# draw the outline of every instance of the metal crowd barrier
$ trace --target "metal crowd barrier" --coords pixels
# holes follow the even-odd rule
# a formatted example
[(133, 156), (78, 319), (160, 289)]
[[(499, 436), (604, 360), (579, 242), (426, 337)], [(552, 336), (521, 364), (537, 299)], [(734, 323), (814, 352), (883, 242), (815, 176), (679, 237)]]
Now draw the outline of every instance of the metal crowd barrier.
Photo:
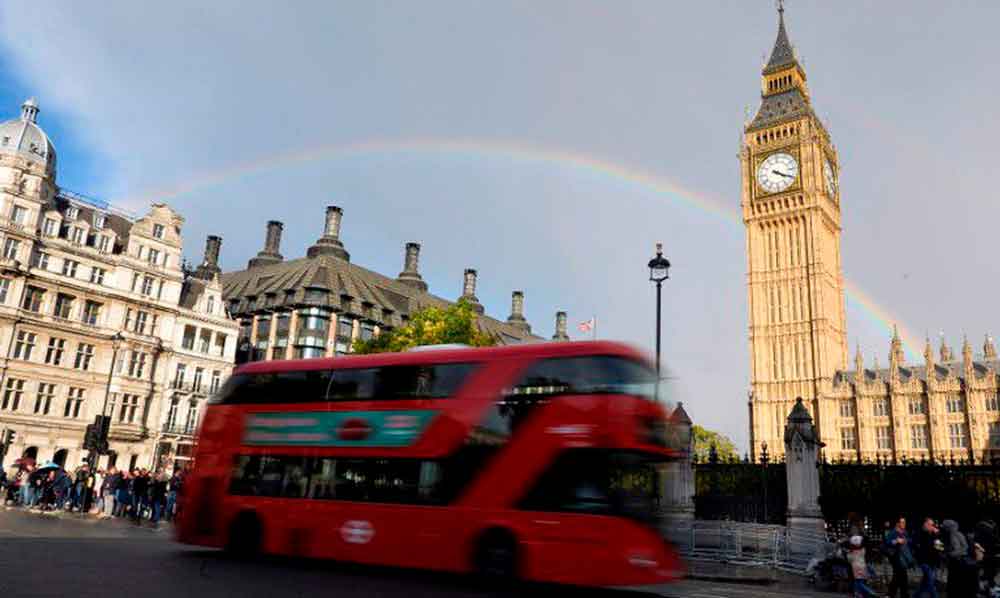
[(768, 568), (805, 575), (809, 562), (823, 554), (828, 545), (825, 533), (813, 533), (790, 529), (784, 526), (741, 522), (696, 520), (685, 522), (672, 522), (664, 529), (665, 535), (685, 558), (692, 561), (704, 561), (724, 565)]

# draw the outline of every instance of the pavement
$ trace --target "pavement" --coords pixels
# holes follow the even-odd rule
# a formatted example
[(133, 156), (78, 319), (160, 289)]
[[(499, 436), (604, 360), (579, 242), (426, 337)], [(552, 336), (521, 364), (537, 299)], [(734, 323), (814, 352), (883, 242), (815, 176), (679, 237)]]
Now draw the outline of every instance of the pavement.
[[(484, 588), (465, 576), (384, 568), (361, 567), (353, 564), (273, 558), (249, 562), (233, 560), (214, 550), (195, 548), (174, 543), (169, 526), (156, 529), (120, 520), (103, 520), (71, 514), (50, 515), (0, 509), (0, 598), (33, 598), (130, 596), (184, 598), (210, 597), (271, 598), (329, 596), (345, 597), (414, 597), (477, 598), (532, 595), (619, 596), (630, 598), (643, 593), (631, 591), (596, 591), (534, 586), (504, 590)], [(736, 584), (713, 581), (688, 580), (667, 586), (644, 589), (647, 596), (702, 598), (746, 598), (819, 596), (803, 582), (774, 584)]]

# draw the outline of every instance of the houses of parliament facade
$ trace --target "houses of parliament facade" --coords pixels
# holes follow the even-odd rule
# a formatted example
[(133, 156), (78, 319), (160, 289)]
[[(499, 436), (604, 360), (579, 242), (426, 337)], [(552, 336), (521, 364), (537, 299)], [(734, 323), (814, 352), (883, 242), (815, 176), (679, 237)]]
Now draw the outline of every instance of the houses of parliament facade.
[(928, 339), (922, 363), (907, 363), (900, 338), (895, 332), (889, 344), (887, 367), (879, 367), (877, 355), (867, 365), (859, 349), (851, 361), (847, 345), (844, 286), (840, 249), (841, 217), (840, 163), (830, 134), (812, 107), (805, 71), (792, 48), (785, 26), (783, 9), (779, 7), (779, 26), (774, 48), (762, 71), (762, 100), (756, 115), (746, 123), (740, 154), (742, 215), (746, 229), (751, 383), (749, 402), (751, 455), (758, 459), (765, 446), (772, 457), (784, 453), (784, 423), (797, 397), (803, 398), (814, 420), (828, 459), (870, 460), (971, 459), (978, 461), (1000, 455), (1000, 363), (991, 337), (975, 353), (967, 338), (956, 355), (944, 341), (935, 349)]

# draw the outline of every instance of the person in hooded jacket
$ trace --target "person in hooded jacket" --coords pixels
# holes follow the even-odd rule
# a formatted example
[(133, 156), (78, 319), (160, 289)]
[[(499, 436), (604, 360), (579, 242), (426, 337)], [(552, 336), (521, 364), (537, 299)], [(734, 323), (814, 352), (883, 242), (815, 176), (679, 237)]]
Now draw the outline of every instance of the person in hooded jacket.
[(942, 522), (941, 528), (944, 534), (945, 548), (945, 556), (948, 574), (947, 589), (947, 595), (957, 597), (975, 596), (975, 591), (970, 579), (968, 563), (969, 547), (967, 540), (961, 531), (956, 521), (948, 519)]
[(932, 518), (927, 517), (914, 539), (915, 557), (922, 573), (921, 583), (916, 596), (928, 596), (934, 598), (939, 598), (936, 586), (936, 575), (941, 563), (941, 558), (944, 546), (939, 538), (940, 532)]
[(889, 558), (893, 573), (889, 588), (888, 595), (903, 598), (909, 598), (909, 588), (908, 569), (914, 565), (914, 561), (911, 550), (911, 541), (906, 530), (906, 521), (904, 517), (898, 517), (894, 527), (886, 534), (884, 542), (884, 549)]

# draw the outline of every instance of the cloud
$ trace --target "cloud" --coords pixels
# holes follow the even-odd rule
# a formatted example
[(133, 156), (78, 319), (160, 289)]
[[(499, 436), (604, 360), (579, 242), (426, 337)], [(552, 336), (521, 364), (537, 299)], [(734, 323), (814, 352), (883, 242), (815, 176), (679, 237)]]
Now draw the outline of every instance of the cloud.
[[(308, 3), (229, 2), (152, 4), (121, 1), (87, 5), (72, 2), (2, 3), (2, 47), (17, 84), (40, 95), (44, 125), (72, 136), (71, 151), (60, 153), (62, 182), (107, 198), (142, 198), (167, 188), (194, 186), (169, 201), (185, 215), (188, 257), (198, 257), (205, 234), (222, 234), (224, 266), (238, 268), (261, 247), (265, 220), (285, 220), (284, 255), (298, 256), (320, 234), (323, 207), (333, 203), (345, 207), (344, 239), (355, 261), (391, 275), (401, 270), (403, 243), (413, 239), (425, 244), (420, 265), (433, 290), (446, 297), (458, 296), (464, 267), (480, 270), (480, 296), (494, 315), (507, 316), (511, 290), (525, 289), (527, 313), (537, 332), (550, 336), (555, 310), (568, 309), (572, 323), (597, 314), (601, 333), (652, 348), (654, 295), (643, 266), (660, 240), (675, 266), (664, 293), (664, 359), (677, 381), (670, 386), (697, 420), (746, 441), (747, 344), (744, 248), (740, 229), (678, 198), (569, 165), (463, 152), (384, 151), (281, 163), (274, 158), (309, 148), (387, 139), (491, 140), (593, 156), (667, 179), (737, 205), (740, 179), (735, 158), (744, 105), (757, 103), (759, 57), (773, 43), (775, 16), (755, 5), (569, 2), (487, 4), (459, 2)], [(856, 13), (821, 3), (788, 8), (790, 36), (806, 60), (812, 94), (842, 154), (844, 207), (843, 263), (849, 276), (912, 328), (980, 331), (989, 326), (995, 292), (992, 224), (1000, 214), (991, 174), (997, 161), (996, 80), (985, 75), (1000, 44), (988, 28), (997, 18), (995, 6), (946, 11), (929, 2), (910, 3), (904, 19), (894, 5), (874, 5)], [(871, 350), (888, 351), (887, 332), (851, 312), (849, 334)]]

